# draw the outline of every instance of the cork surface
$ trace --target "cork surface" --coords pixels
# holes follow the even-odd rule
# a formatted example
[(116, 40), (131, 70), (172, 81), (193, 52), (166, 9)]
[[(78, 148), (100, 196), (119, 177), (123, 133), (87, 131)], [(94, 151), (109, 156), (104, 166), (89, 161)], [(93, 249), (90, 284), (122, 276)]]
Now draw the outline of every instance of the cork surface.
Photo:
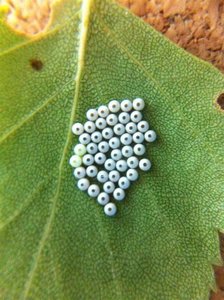
[(139, 16), (148, 23), (154, 26), (158, 30), (167, 36), (171, 40), (191, 53), (213, 64), (222, 71), (224, 71), (224, 1), (220, 0), (138, 0), (117, 0), (123, 5), (129, 8), (134, 13)]
[(30, 0), (26, 1), (22, 0), (0, 0), (0, 4), (6, 5), (8, 11), (7, 16), (7, 20), (8, 24), (20, 32), (23, 32), (31, 35), (36, 34), (42, 31), (48, 23), (51, 9), (51, 4), (54, 0), (47, 0), (43, 1), (35, 0)]

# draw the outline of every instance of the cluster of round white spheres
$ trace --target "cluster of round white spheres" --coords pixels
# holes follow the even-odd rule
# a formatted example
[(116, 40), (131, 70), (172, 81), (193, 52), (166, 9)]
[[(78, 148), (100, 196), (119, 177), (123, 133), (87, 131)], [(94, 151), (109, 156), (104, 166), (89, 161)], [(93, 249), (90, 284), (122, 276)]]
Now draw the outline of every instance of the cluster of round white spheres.
[[(119, 101), (115, 100), (110, 101), (108, 105), (103, 105), (95, 109), (89, 109), (86, 114), (87, 120), (84, 124), (76, 123), (72, 126), (72, 132), (79, 137), (79, 143), (74, 148), (74, 154), (70, 159), (70, 164), (74, 168), (74, 175), (78, 180), (77, 186), (81, 191), (86, 191), (90, 197), (97, 198), (97, 202), (104, 207), (104, 211), (107, 216), (114, 216), (117, 211), (116, 204), (113, 202), (125, 200), (125, 192), (133, 182), (137, 180), (139, 175), (137, 170), (138, 166), (140, 170), (147, 171), (151, 168), (151, 162), (145, 158), (141, 158), (145, 153), (146, 149), (143, 142), (152, 142), (156, 140), (156, 135), (155, 131), (149, 129), (149, 125), (147, 121), (143, 120), (143, 116), (141, 112), (145, 105), (144, 100), (138, 97), (132, 101), (128, 100)], [(115, 201), (111, 202), (112, 198)]]

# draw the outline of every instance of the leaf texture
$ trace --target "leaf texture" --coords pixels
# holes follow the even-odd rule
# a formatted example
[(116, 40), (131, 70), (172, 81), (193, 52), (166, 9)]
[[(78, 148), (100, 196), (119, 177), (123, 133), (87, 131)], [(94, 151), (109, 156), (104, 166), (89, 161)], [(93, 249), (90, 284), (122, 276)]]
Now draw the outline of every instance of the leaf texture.
[[(45, 32), (31, 38), (12, 31), (2, 21), (0, 29), (0, 64), (1, 138), (0, 159), (1, 163), (0, 238), (0, 299), (123, 299), (196, 300), (208, 299), (209, 291), (214, 285), (213, 264), (221, 264), (219, 249), (218, 230), (224, 229), (223, 203), (224, 187), (223, 183), (224, 167), (223, 145), (224, 137), (224, 115), (215, 105), (215, 98), (224, 91), (224, 78), (216, 69), (186, 53), (171, 43), (150, 27), (111, 1), (85, 0), (81, 3), (67, 0), (55, 3), (51, 22)], [(142, 97), (147, 102), (145, 116), (158, 134), (158, 141), (147, 151), (153, 163), (153, 171), (141, 175), (139, 181), (129, 190), (127, 200), (119, 206), (119, 214), (113, 219), (105, 217), (100, 207), (84, 193), (77, 189), (68, 162), (75, 140), (71, 133), (71, 124), (76, 121), (84, 121), (86, 109), (108, 102), (112, 98), (120, 99)], [(41, 62), (41, 70), (34, 69), (32, 62)]]

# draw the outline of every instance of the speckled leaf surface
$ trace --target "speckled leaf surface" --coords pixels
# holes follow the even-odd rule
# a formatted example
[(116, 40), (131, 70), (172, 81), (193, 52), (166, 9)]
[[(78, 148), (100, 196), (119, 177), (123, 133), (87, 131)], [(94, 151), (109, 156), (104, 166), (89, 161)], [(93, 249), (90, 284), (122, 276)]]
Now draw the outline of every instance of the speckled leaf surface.
[[(224, 172), (224, 115), (214, 104), (216, 97), (224, 91), (224, 78), (217, 70), (193, 57), (169, 42), (147, 25), (110, 1), (85, 0), (80, 9), (78, 2), (64, 0), (55, 5), (51, 23), (43, 34), (33, 38), (20, 35), (8, 29), (2, 20), (0, 24), (0, 109), (1, 142), (0, 153), (1, 169), (0, 232), (0, 299), (114, 299), (203, 300), (209, 298), (209, 289), (215, 286), (212, 265), (221, 263), (219, 250), (218, 231), (224, 228), (223, 202), (224, 196), (223, 176)], [(114, 218), (107, 218), (95, 201), (77, 189), (68, 162), (75, 140), (71, 133), (71, 124), (75, 121), (84, 121), (85, 110), (107, 102), (112, 98), (133, 98), (138, 96), (146, 100), (145, 116), (160, 137), (147, 151), (153, 163), (152, 171), (141, 175), (140, 180), (129, 190), (127, 200), (119, 206), (119, 214)]]

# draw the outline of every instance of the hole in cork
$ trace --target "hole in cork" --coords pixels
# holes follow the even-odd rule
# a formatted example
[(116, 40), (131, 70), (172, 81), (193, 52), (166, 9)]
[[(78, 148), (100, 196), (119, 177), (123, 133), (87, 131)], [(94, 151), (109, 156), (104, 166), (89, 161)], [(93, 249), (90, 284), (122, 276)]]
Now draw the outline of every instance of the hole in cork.
[(223, 93), (221, 94), (220, 94), (216, 101), (217, 104), (222, 111), (224, 111), (224, 93)]

